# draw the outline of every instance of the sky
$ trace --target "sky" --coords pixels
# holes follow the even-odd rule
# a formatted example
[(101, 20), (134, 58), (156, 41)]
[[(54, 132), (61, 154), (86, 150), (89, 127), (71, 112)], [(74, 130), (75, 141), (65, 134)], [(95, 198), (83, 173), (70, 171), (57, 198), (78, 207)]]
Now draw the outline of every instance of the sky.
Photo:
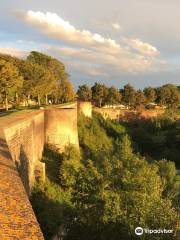
[(33, 50), (39, 51), (57, 58), (65, 64), (67, 71), (70, 75), (71, 80), (75, 87), (82, 84), (92, 85), (96, 82), (104, 83), (109, 86), (115, 86), (120, 88), (129, 83), (138, 88), (143, 88), (149, 86), (159, 86), (164, 84), (171, 83), (180, 85), (180, 13), (179, 15), (180, 4), (180, 0), (93, 0), (89, 1), (83, 0), (37, 0), (0, 0), (0, 52), (10, 54), (19, 57), (24, 58)]

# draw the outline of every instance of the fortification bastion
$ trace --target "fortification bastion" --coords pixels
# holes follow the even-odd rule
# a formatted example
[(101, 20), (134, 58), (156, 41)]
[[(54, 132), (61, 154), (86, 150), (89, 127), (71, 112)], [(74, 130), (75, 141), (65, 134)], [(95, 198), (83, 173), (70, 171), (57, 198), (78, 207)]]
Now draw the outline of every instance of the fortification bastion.
[(78, 132), (77, 127), (77, 108), (69, 108), (63, 109), (53, 108), (51, 109), (45, 110), (45, 140), (46, 144), (48, 144), (52, 145), (61, 152), (62, 152), (67, 145), (71, 144), (78, 148), (79, 148)]
[(87, 117), (91, 118), (92, 116), (92, 104), (93, 103), (89, 102), (78, 101), (77, 106), (78, 104), (78, 112), (81, 113), (82, 113)]

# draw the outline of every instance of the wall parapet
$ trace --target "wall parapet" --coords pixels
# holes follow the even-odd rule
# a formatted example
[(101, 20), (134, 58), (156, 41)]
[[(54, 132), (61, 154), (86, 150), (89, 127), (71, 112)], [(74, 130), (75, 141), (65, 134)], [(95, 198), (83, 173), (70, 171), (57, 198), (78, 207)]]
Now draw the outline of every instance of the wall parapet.
[(17, 170), (15, 163), (12, 159), (6, 139), (6, 138), (2, 130), (0, 130), (0, 180), (1, 178), (0, 185), (0, 206), (1, 204), (0, 211), (0, 239), (15, 239), (32, 240), (30, 239), (39, 240), (43, 240), (44, 238), (31, 206), (26, 192), (23, 185), (20, 177)]
[(27, 193), (29, 194), (32, 187), (35, 181), (35, 171), (36, 167), (42, 165), (42, 169), (44, 168), (44, 164), (40, 162), (42, 156), (44, 144), (44, 113), (41, 109), (41, 111), (36, 111), (29, 113), (24, 113), (17, 116), (12, 117), (8, 118), (5, 118), (6, 122), (5, 123), (2, 119), (1, 123), (3, 126), (3, 130), (6, 141), (12, 158), (16, 165)]
[(67, 144), (72, 144), (78, 148), (79, 146), (77, 124), (77, 105), (73, 103), (74, 104), (66, 108), (50, 107), (52, 108), (26, 112), (22, 112), (5, 117), (0, 118), (0, 201), (0, 238), (5, 239), (39, 240), (44, 239), (28, 198), (28, 195), (35, 181), (41, 179), (45, 179), (45, 164), (40, 161), (42, 157), (43, 149), (45, 143), (52, 144), (62, 152)]

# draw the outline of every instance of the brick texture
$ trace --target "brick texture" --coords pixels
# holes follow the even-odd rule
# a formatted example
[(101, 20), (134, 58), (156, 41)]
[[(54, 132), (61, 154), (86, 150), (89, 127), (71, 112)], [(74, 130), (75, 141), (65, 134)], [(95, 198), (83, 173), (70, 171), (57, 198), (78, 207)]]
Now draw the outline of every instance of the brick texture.
[(5, 140), (2, 132), (0, 132), (0, 240), (7, 240), (39, 240), (44, 239), (38, 223), (35, 216), (30, 203), (23, 185), (19, 175), (15, 164), (11, 158), (7, 144)]

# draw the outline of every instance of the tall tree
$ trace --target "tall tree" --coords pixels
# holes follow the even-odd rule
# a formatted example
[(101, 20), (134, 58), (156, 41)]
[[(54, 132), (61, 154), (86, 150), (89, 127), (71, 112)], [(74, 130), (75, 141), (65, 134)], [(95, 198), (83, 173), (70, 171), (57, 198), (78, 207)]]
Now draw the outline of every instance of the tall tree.
[(66, 73), (64, 64), (58, 60), (47, 55), (36, 51), (32, 51), (28, 57), (27, 56), (27, 60), (35, 64), (38, 64), (43, 66), (51, 72), (54, 76), (57, 81), (60, 81), (66, 77), (66, 78), (68, 77)]
[(106, 97), (106, 102), (109, 104), (116, 104), (120, 103), (122, 97), (120, 93), (119, 89), (116, 88), (112, 86), (112, 88), (111, 86), (108, 90), (107, 99)]
[(144, 89), (144, 93), (146, 97), (147, 102), (155, 102), (157, 97), (156, 92), (156, 90), (155, 89), (151, 87), (148, 87)]
[(80, 86), (79, 85), (77, 92), (78, 98), (83, 101), (91, 101), (92, 99), (92, 90), (85, 84)]
[(135, 99), (136, 97), (135, 102), (136, 108), (145, 104), (146, 100), (146, 99), (143, 92), (144, 91), (138, 90), (135, 95)]
[(70, 82), (71, 81), (65, 80), (63, 81), (62, 81), (60, 86), (61, 92), (62, 90), (61, 96), (60, 98), (62, 102), (67, 102), (74, 101), (76, 96), (72, 85)]
[(104, 84), (96, 83), (95, 83), (91, 89), (92, 91), (92, 97), (95, 102), (97, 106), (101, 107), (104, 103), (108, 93), (108, 89), (107, 88)]
[(52, 92), (54, 88), (55, 84), (55, 80), (52, 74), (46, 69), (41, 65), (32, 63), (28, 61), (25, 61), (21, 69), (22, 73), (24, 77), (23, 91), (25, 95), (31, 95), (38, 98), (38, 105), (40, 105), (41, 104), (41, 100), (43, 96), (46, 96)]
[(169, 106), (177, 106), (180, 101), (180, 95), (178, 90), (177, 87), (171, 84), (168, 84), (163, 86), (159, 88), (158, 87), (157, 93), (158, 91), (158, 95), (157, 99), (158, 103)]
[(122, 90), (123, 96), (123, 102), (128, 105), (130, 106), (134, 106), (135, 104), (136, 97), (135, 96), (136, 92), (134, 88), (129, 84), (127, 84), (126, 86), (125, 84), (123, 91)]
[[(56, 82), (52, 81), (54, 82), (50, 84), (52, 86), (51, 90), (53, 90), (51, 92), (49, 87), (49, 94), (51, 94), (51, 98), (56, 102), (59, 100), (67, 101), (67, 99), (73, 99), (75, 94), (73, 89), (72, 85), (69, 80), (69, 76), (66, 72), (64, 64), (58, 60), (47, 55), (36, 51), (32, 51), (28, 57), (27, 56), (27, 60), (35, 64), (38, 64), (42, 66), (51, 73), (52, 76), (55, 81)], [(66, 88), (68, 91), (67, 95), (64, 91), (65, 91)], [(47, 100), (47, 96), (46, 94), (46, 98)]]
[(18, 89), (18, 88), (22, 86), (23, 80), (22, 76), (20, 76), (19, 72), (16, 66), (15, 67), (12, 63), (5, 60), (0, 60), (0, 93), (2, 94), (4, 101), (5, 99), (5, 106), (7, 111), (8, 109), (8, 98), (12, 96)]

